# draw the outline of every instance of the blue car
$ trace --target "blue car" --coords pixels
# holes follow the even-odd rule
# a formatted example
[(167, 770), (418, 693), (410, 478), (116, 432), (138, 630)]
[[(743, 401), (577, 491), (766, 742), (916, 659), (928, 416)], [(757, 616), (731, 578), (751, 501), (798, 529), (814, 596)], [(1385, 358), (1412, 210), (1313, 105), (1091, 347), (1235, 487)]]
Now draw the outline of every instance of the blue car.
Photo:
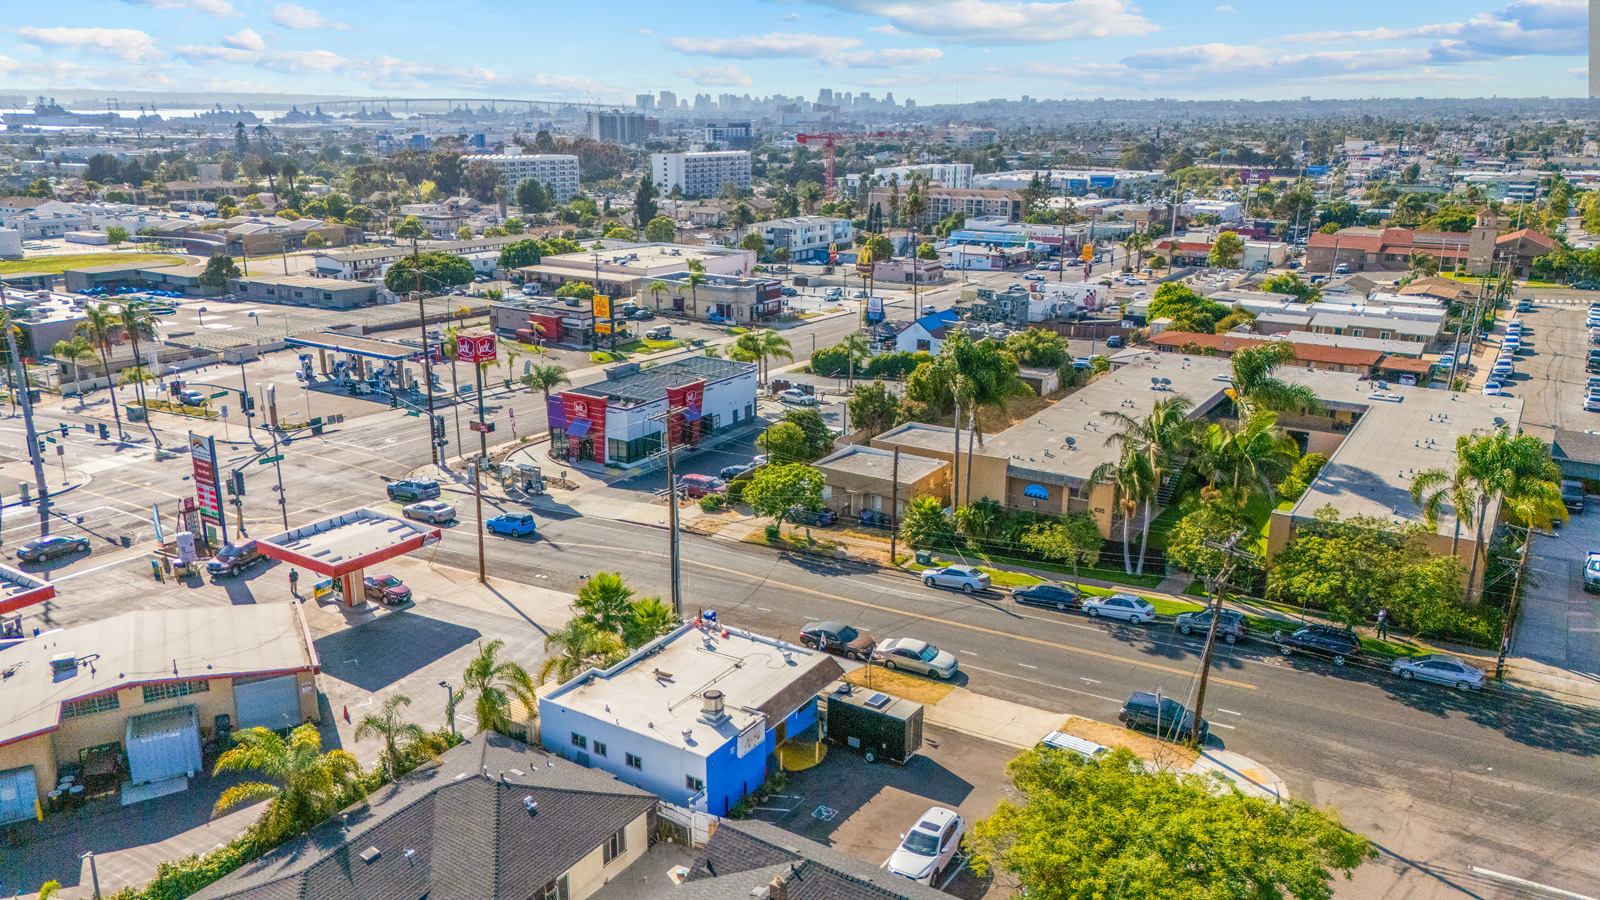
[(490, 533), (518, 537), (537, 534), (535, 519), (531, 514), (514, 514), (508, 513), (499, 515), (487, 520), (485, 527)]

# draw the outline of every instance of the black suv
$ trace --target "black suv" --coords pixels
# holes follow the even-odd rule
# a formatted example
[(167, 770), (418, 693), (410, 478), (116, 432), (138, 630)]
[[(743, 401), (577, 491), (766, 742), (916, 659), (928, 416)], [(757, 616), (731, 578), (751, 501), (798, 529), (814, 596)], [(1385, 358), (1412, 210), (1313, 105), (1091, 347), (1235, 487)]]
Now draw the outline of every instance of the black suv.
[(1053, 607), (1061, 611), (1082, 609), (1082, 594), (1075, 588), (1066, 585), (1045, 582), (1039, 584), (1018, 588), (1012, 591), (1012, 599), (1019, 604), (1044, 607)]
[(1584, 508), (1585, 500), (1585, 491), (1582, 482), (1574, 480), (1564, 479), (1561, 483), (1561, 492), (1563, 504), (1569, 512), (1581, 514)]
[(265, 558), (254, 540), (241, 544), (229, 544), (217, 553), (207, 564), (208, 573), (216, 577), (235, 576), (255, 563)]
[(1336, 666), (1343, 666), (1346, 659), (1358, 656), (1362, 649), (1359, 638), (1350, 630), (1320, 625), (1308, 625), (1288, 634), (1281, 630), (1274, 632), (1274, 641), (1278, 643), (1281, 654), (1287, 657), (1296, 651), (1329, 657)]
[(437, 482), (424, 480), (404, 480), (391, 483), (386, 488), (388, 498), (393, 501), (402, 502), (412, 502), (435, 499), (441, 497), (441, 491)]
[[(1134, 692), (1125, 703), (1118, 715), (1118, 721), (1131, 729), (1147, 729), (1155, 732), (1157, 737), (1172, 740), (1179, 740), (1187, 737), (1194, 724), (1194, 714), (1186, 709), (1181, 703), (1169, 697), (1159, 697), (1155, 694), (1146, 692)], [(1203, 744), (1209, 736), (1209, 723), (1202, 717), (1200, 723), (1200, 739)]]

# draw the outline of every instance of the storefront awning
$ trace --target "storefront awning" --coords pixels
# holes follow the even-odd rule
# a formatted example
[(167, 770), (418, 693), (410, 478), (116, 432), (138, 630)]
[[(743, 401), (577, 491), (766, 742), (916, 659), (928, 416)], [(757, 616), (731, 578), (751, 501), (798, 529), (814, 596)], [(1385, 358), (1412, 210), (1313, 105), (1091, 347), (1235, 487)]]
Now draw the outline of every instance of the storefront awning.
[(578, 438), (584, 438), (588, 433), (592, 424), (590, 420), (586, 419), (578, 419), (569, 424), (566, 430), (567, 437)]

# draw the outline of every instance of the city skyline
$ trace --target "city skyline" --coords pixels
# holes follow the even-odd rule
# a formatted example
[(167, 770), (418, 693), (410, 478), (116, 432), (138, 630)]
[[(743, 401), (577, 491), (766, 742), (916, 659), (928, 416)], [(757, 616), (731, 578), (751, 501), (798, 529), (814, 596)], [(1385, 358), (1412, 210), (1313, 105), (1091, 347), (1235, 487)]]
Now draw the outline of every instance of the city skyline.
[[(514, 17), (477, 0), (451, 5), (448, 19), (438, 20), (438, 7), (405, 0), (385, 8), (381, 21), (347, 0), (333, 0), (318, 7), (249, 0), (70, 0), (62, 7), (20, 9), (0, 35), (0, 86), (41, 93), (70, 90), (289, 93), (382, 96), (473, 96), (565, 100), (631, 106), (636, 94), (798, 96), (813, 102), (821, 89), (936, 104), (1002, 98), (1346, 99), (1356, 97), (1584, 96), (1587, 89), (1587, 6), (1579, 0), (1518, 0), (1468, 7), (1431, 1), (1396, 7), (1368, 2), (1344, 4), (1339, 18), (1262, 2), (1180, 4), (1171, 0), (1074, 0), (1052, 3), (949, 0), (912, 4), (896, 0), (793, 0), (735, 5), (682, 25), (662, 25), (658, 7), (622, 1), (602, 23), (571, 8), (552, 5), (516, 11)], [(483, 47), (485, 34), (511, 50)]]

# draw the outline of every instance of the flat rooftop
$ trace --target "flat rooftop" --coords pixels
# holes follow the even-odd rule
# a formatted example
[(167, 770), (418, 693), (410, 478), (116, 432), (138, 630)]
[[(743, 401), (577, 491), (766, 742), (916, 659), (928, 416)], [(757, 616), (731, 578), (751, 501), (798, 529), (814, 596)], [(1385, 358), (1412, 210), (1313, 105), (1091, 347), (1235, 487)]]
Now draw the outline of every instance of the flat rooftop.
[[(873, 441), (905, 447), (911, 447), (944, 453), (953, 453), (955, 439), (953, 429), (949, 427), (922, 423), (909, 422), (876, 436)], [(986, 445), (991, 436), (985, 435)]]
[(236, 279), (240, 284), (252, 283), (279, 286), (289, 286), (329, 291), (348, 291), (373, 292), (377, 286), (373, 283), (303, 275), (248, 275)]
[[(832, 656), (777, 639), (731, 628), (725, 638), (719, 630), (696, 627), (692, 622), (650, 644), (608, 670), (591, 670), (543, 697), (542, 701), (597, 719), (612, 719), (618, 726), (698, 756), (709, 756), (758, 721), (769, 727), (843, 674)], [(714, 725), (702, 718), (702, 694), (713, 689), (723, 691), (726, 719)]]
[[(41, 635), (0, 651), (0, 733), (0, 745), (53, 729), (58, 726), (62, 702), (126, 687), (178, 680), (296, 671), (314, 668), (317, 664), (296, 604), (249, 605), (137, 611)], [(80, 662), (73, 670), (57, 676), (50, 665), (53, 656), (72, 653)]]
[[(617, 246), (609, 244), (598, 254), (602, 272), (618, 272), (639, 268), (653, 269), (670, 266), (685, 268), (688, 259), (721, 257), (748, 252), (731, 248), (675, 244), (646, 244)], [(593, 272), (594, 254), (586, 252), (546, 257), (534, 269), (552, 266), (564, 273), (575, 268)]]
[(258, 540), (263, 552), (274, 558), (324, 574), (343, 574), (396, 557), (438, 539), (440, 533), (437, 528), (364, 508), (352, 510)]
[[(892, 451), (866, 446), (849, 446), (815, 463), (815, 467), (825, 472), (831, 471), (880, 479), (887, 482), (895, 477), (895, 455)], [(901, 453), (898, 465), (898, 480), (900, 484), (910, 485), (947, 467), (950, 463), (931, 458)]]
[(626, 405), (640, 405), (665, 399), (667, 390), (700, 381), (715, 382), (739, 375), (754, 372), (754, 365), (726, 359), (696, 356), (661, 364), (652, 368), (634, 371), (626, 368), (607, 377), (604, 381), (583, 385), (575, 390), (584, 393), (606, 397)]

